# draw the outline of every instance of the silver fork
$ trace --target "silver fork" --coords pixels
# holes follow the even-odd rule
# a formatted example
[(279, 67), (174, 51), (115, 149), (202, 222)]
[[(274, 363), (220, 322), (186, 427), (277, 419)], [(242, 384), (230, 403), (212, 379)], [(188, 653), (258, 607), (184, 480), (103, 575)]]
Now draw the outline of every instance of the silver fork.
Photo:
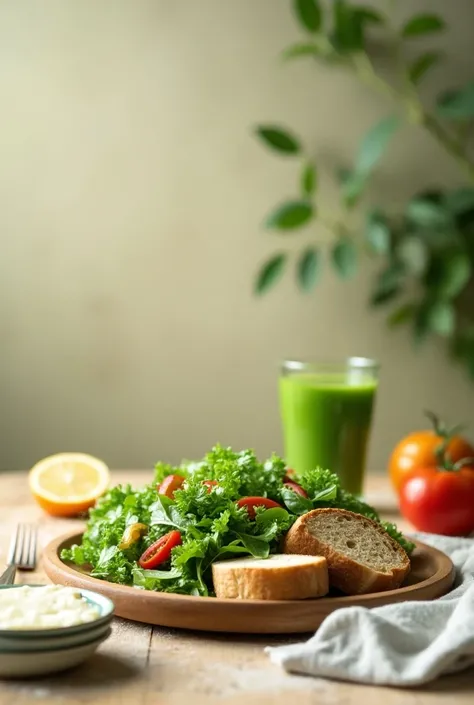
[(8, 585), (14, 583), (17, 569), (28, 571), (35, 570), (37, 559), (37, 527), (27, 524), (19, 524), (11, 541), (7, 561), (8, 567), (0, 577), (0, 585)]

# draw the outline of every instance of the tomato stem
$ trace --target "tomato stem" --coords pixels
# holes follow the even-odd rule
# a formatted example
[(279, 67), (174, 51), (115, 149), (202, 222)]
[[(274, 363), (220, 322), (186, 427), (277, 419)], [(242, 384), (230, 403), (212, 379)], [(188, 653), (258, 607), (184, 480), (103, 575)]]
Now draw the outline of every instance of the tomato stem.
[[(470, 463), (472, 459), (467, 458), (454, 464), (447, 450), (451, 440), (457, 434), (465, 428), (462, 424), (457, 424), (448, 429), (444, 421), (439, 418), (436, 414), (429, 410), (425, 410), (425, 416), (432, 421), (434, 433), (442, 439), (441, 443), (436, 447), (435, 452), (439, 469), (446, 471), (454, 471), (458, 470), (465, 465)], [(462, 466), (458, 464), (462, 462)]]
[(467, 466), (473, 466), (474, 464), (474, 457), (467, 457), (461, 459), (452, 465), (452, 470), (454, 471), (458, 471)]

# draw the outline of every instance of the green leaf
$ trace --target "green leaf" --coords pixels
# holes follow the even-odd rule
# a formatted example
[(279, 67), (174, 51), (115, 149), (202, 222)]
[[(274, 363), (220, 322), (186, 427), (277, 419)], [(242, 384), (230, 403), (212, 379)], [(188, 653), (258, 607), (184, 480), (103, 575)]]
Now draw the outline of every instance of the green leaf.
[(286, 254), (282, 253), (278, 253), (265, 262), (258, 273), (255, 285), (255, 292), (258, 294), (264, 294), (279, 280), (283, 273), (286, 262)]
[(446, 228), (450, 226), (452, 221), (451, 216), (447, 209), (443, 205), (431, 201), (419, 198), (415, 198), (409, 202), (406, 215), (409, 220), (417, 226), (429, 228)]
[(313, 42), (295, 43), (282, 52), (282, 57), (286, 60), (308, 57), (318, 57), (325, 56), (325, 53), (319, 45)]
[(236, 544), (237, 543), (231, 543), (221, 548), (214, 558), (212, 562), (229, 554), (240, 554), (244, 553), (248, 554), (248, 550), (245, 546)]
[(444, 200), (444, 204), (447, 209), (455, 215), (460, 215), (474, 208), (474, 188), (464, 187), (466, 188), (461, 188), (446, 194)]
[(288, 520), (288, 513), (285, 509), (278, 507), (267, 509), (257, 516), (257, 522), (259, 526), (265, 527), (272, 523), (276, 520), (280, 522), (284, 522)]
[(95, 568), (101, 568), (105, 566), (115, 555), (118, 550), (118, 546), (113, 545), (112, 546), (104, 547), (101, 551)]
[(297, 267), (297, 276), (300, 287), (305, 292), (310, 292), (314, 287), (318, 280), (320, 268), (320, 259), (318, 249), (309, 246), (302, 254), (299, 259)]
[(313, 509), (313, 504), (311, 500), (302, 496), (291, 489), (287, 487), (283, 487), (281, 491), (281, 496), (286, 506), (291, 513), (298, 515), (303, 514)]
[(437, 103), (437, 112), (443, 117), (455, 120), (465, 120), (474, 117), (474, 81), (462, 89), (455, 91), (450, 91), (443, 94), (439, 99)]
[(341, 169), (338, 173), (338, 179), (342, 188), (342, 200), (345, 206), (350, 209), (356, 206), (360, 199), (367, 183), (365, 175), (361, 175), (350, 171), (346, 169)]
[(455, 311), (453, 306), (449, 302), (443, 301), (436, 301), (429, 308), (427, 316), (428, 324), (432, 331), (442, 336), (448, 337), (453, 334), (455, 327)]
[(416, 304), (410, 303), (406, 303), (391, 312), (387, 319), (387, 322), (390, 328), (394, 328), (407, 322), (411, 320), (414, 316), (417, 310)]
[(242, 533), (238, 533), (237, 536), (241, 541), (244, 546), (253, 557), (260, 558), (267, 558), (269, 554), (269, 545), (267, 541), (263, 540), (247, 534)]
[(430, 332), (429, 313), (429, 306), (425, 303), (417, 308), (413, 321), (413, 339), (416, 346), (419, 347), (425, 340)]
[(281, 153), (290, 154), (296, 154), (300, 152), (301, 146), (299, 140), (292, 134), (282, 128), (275, 126), (267, 126), (261, 125), (256, 129), (256, 133), (266, 145)]
[(407, 38), (416, 37), (427, 34), (440, 31), (445, 28), (445, 21), (439, 16), (435, 14), (430, 14), (421, 14), (414, 16), (409, 20), (406, 23), (403, 27), (401, 33), (403, 37)]
[(321, 7), (318, 0), (294, 0), (294, 10), (299, 21), (307, 30), (313, 33), (317, 33), (321, 27), (322, 17)]
[(139, 585), (145, 580), (149, 579), (162, 580), (172, 580), (180, 577), (181, 573), (178, 569), (174, 568), (167, 570), (162, 570), (142, 569), (137, 566), (133, 570), (134, 584)]
[(385, 254), (389, 251), (391, 242), (391, 234), (390, 229), (386, 221), (378, 211), (373, 211), (369, 213), (367, 220), (366, 235), (367, 242), (371, 250), (376, 254)]
[(363, 48), (363, 26), (362, 22), (358, 21), (354, 8), (347, 4), (346, 0), (333, 0), (333, 25), (334, 27), (332, 39), (334, 46), (341, 52), (349, 52), (359, 50)]
[(183, 529), (186, 522), (174, 505), (173, 500), (164, 495), (157, 495), (157, 499), (150, 508), (151, 514), (150, 525), (160, 525), (171, 526), (177, 529)]
[(409, 67), (409, 77), (413, 84), (418, 84), (425, 75), (435, 64), (439, 62), (443, 55), (439, 52), (429, 51), (419, 56)]
[(277, 207), (268, 217), (266, 223), (268, 228), (284, 230), (288, 230), (298, 228), (309, 222), (313, 216), (313, 205), (307, 201), (300, 200), (286, 202)]
[(356, 18), (360, 23), (365, 24), (385, 24), (385, 20), (382, 14), (378, 12), (372, 8), (368, 7), (358, 7), (353, 9)]
[(397, 254), (400, 259), (406, 266), (407, 271), (416, 276), (420, 276), (425, 271), (428, 261), (428, 252), (425, 244), (421, 239), (414, 236), (407, 236), (397, 245)]
[(318, 492), (313, 498), (313, 502), (331, 501), (336, 499), (338, 494), (338, 485), (334, 484)]
[(368, 175), (378, 163), (387, 147), (389, 142), (400, 124), (399, 118), (392, 116), (382, 120), (369, 130), (364, 137), (360, 145), (357, 156), (355, 170), (358, 175)]
[(301, 189), (304, 196), (309, 196), (313, 195), (316, 189), (317, 185), (317, 175), (315, 166), (311, 163), (307, 163), (304, 167), (301, 176)]
[(472, 272), (471, 262), (467, 254), (462, 251), (456, 251), (449, 253), (444, 253), (442, 260), (441, 274), (440, 279), (436, 288), (438, 294), (442, 297), (449, 298), (454, 298), (461, 293), (470, 279)]
[(387, 267), (379, 273), (376, 279), (375, 286), (370, 298), (371, 305), (376, 306), (383, 304), (393, 299), (400, 293), (403, 280), (405, 276), (405, 270), (401, 262), (389, 262)]
[(333, 265), (336, 271), (341, 278), (346, 279), (350, 278), (355, 274), (357, 267), (357, 249), (352, 239), (343, 235), (333, 247), (331, 254)]

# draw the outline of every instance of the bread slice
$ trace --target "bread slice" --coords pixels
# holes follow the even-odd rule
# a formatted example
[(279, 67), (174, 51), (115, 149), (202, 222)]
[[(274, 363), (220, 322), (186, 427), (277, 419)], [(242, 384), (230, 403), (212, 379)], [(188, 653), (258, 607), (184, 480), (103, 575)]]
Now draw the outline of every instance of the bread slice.
[(410, 570), (410, 561), (404, 549), (376, 522), (361, 515), (345, 510), (328, 508), (313, 510), (300, 517), (293, 525), (285, 537), (283, 549), (285, 553), (324, 556), (327, 560), (330, 585), (349, 595), (370, 593), (391, 590), (399, 587)]
[(322, 557), (276, 554), (266, 559), (250, 558), (243, 558), (216, 562), (212, 566), (212, 573), (215, 593), (218, 598), (227, 598), (265, 600), (292, 600), (321, 597), (328, 593), (328, 573), (326, 560)]

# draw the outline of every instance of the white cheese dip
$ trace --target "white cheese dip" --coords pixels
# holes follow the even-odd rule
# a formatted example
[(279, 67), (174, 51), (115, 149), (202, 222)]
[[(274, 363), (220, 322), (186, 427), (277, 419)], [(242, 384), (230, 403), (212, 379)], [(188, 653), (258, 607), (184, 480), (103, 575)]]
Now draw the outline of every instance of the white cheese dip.
[(0, 629), (5, 630), (48, 629), (65, 627), (82, 624), (96, 620), (101, 616), (98, 608), (85, 600), (77, 589), (55, 585), (48, 585), (37, 587), (23, 586), (0, 590)]

